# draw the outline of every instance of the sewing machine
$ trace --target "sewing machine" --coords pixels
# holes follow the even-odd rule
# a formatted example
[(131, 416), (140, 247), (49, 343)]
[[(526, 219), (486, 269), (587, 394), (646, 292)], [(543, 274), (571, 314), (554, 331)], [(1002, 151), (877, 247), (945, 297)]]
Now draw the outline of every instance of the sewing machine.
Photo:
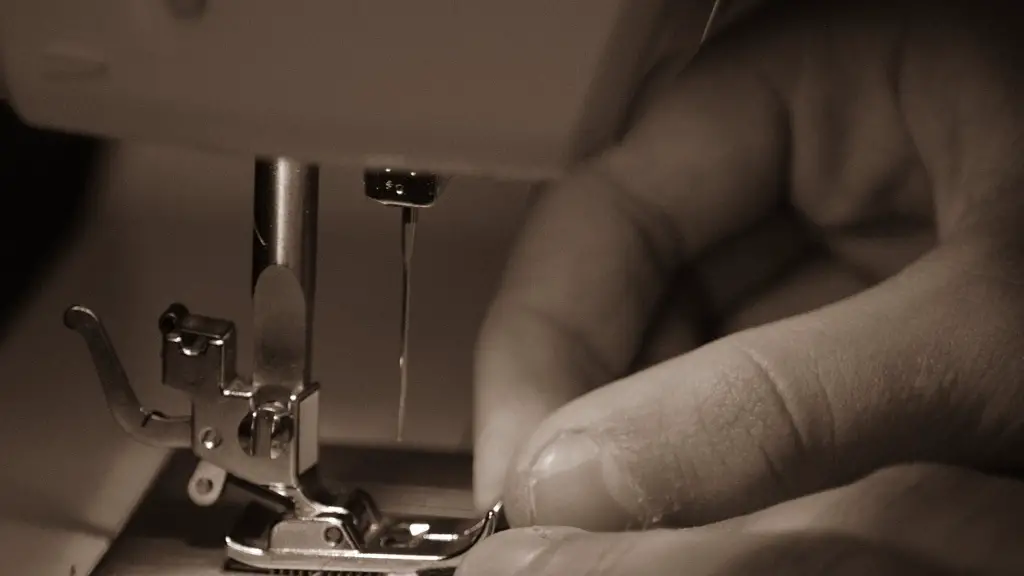
[[(534, 182), (550, 180), (615, 140), (636, 88), (665, 49), (665, 29), (687, 24), (683, 43), (695, 49), (714, 2), (675, 3), (664, 0), (302, 0), (284, 3), (270, 0), (7, 0), (2, 18), (2, 83), (19, 115), (32, 125), (132, 141), (168, 142), (214, 152), (244, 153), (253, 157), (252, 370), (237, 367), (239, 336), (233, 321), (208, 315), (203, 303), (171, 304), (154, 321), (160, 344), (163, 383), (189, 398), (188, 413), (168, 415), (140, 403), (117, 353), (118, 334), (108, 333), (98, 313), (82, 304), (67, 308), (63, 321), (85, 341), (113, 418), (130, 437), (155, 447), (188, 450), (199, 463), (180, 487), (199, 508), (244, 492), (246, 507), (225, 537), (215, 567), (249, 573), (417, 573), (451, 570), (473, 545), (504, 527), (500, 503), (481, 517), (463, 517), (389, 510), (360, 486), (335, 486), (319, 440), (321, 388), (352, 375), (314, 374), (313, 331), (317, 276), (318, 214), (321, 164), (360, 166), (365, 195), (401, 219), (404, 283), (396, 378), (405, 398), (412, 255), (419, 211), (445, 202), (441, 195), (447, 178), (467, 174)], [(405, 403), (400, 400), (397, 437), (401, 439)]]

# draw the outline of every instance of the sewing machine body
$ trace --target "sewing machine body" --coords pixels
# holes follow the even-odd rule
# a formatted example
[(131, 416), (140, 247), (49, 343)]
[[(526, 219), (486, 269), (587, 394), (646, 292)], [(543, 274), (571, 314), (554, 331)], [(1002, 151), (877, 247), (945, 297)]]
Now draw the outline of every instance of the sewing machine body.
[[(255, 303), (253, 366), (234, 366), (235, 354), (223, 348), (237, 333), (230, 321), (178, 312), (152, 337), (162, 345), (163, 383), (189, 397), (186, 411), (168, 418), (142, 408), (124, 379), (110, 343), (121, 340), (116, 331), (108, 336), (92, 310), (72, 307), (64, 320), (85, 336), (114, 418), (129, 434), (162, 448), (187, 448), (203, 461), (187, 484), (194, 504), (213, 504), (231, 477), (284, 506), (265, 516), (256, 532), (240, 527), (229, 535), (226, 556), (252, 570), (397, 572), (452, 567), (471, 545), (500, 528), (500, 506), (478, 520), (432, 517), (429, 525), (455, 528), (418, 532), (428, 521), (394, 512), (386, 517), (359, 491), (318, 492), (306, 476), (322, 472), (316, 432), (332, 425), (318, 420), (321, 388), (343, 387), (365, 375), (335, 370), (310, 376), (308, 364), (285, 375), (287, 362), (271, 367), (269, 358), (309, 356), (315, 274), (306, 279), (305, 261), (315, 262), (321, 164), (373, 169), (381, 182), (389, 182), (385, 173), (483, 176), (534, 182), (553, 178), (609, 143), (618, 133), (636, 88), (665, 48), (664, 29), (682, 25), (669, 39), (694, 50), (713, 2), (674, 3), (663, 0), (420, 0), (303, 0), (284, 4), (270, 0), (94, 0), (7, 0), (0, 24), (0, 83), (19, 115), (31, 125), (128, 141), (156, 142), (257, 159), (252, 291)], [(207, 200), (184, 188), (170, 195), (202, 213)], [(266, 342), (289, 330), (295, 338), (286, 345)], [(202, 314), (217, 314), (202, 302), (189, 302)], [(471, 225), (450, 232), (457, 237), (475, 234)], [(379, 197), (366, 193), (383, 204), (397, 204), (398, 196)], [(330, 230), (345, 230), (349, 223), (331, 219)], [(275, 213), (277, 220), (261, 220), (260, 211)], [(291, 230), (268, 242), (266, 234)], [(334, 309), (352, 302), (329, 302)]]
[(163, 142), (262, 156), (285, 155), (316, 163), (400, 167), (450, 174), (468, 172), (539, 180), (552, 177), (611, 140), (644, 68), (651, 65), (659, 38), (653, 32), (665, 16), (664, 0), (310, 0), (282, 4), (273, 0), (93, 0), (7, 0), (2, 21), (6, 84), (14, 105), (25, 120), (36, 125), (123, 139)]

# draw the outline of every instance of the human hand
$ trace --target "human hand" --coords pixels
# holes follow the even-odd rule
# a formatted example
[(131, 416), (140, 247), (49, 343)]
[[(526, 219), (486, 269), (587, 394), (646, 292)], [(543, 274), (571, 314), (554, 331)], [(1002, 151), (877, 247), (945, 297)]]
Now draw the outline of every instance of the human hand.
[(886, 469), (851, 485), (786, 502), (754, 514), (701, 528), (608, 534), (582, 531), (574, 528), (527, 528), (500, 533), (483, 541), (462, 563), (456, 576), (631, 576), (638, 575), (735, 576), (782, 574), (789, 576), (929, 576), (963, 574), (1019, 574), (1024, 572), (1024, 526), (1019, 519), (1024, 510), (1024, 484), (960, 469), (929, 465), (905, 465)]
[[(1024, 366), (1023, 234), (1015, 229), (1024, 219), (1024, 109), (1019, 104), (1024, 84), (1024, 57), (1016, 35), (1020, 9), (996, 3), (880, 1), (784, 8), (722, 36), (643, 114), (622, 143), (546, 194), (524, 232), (483, 329), (478, 350), (475, 494), (483, 507), (503, 496), (512, 525), (567, 525), (601, 532), (653, 526), (697, 526), (732, 518), (852, 481), (892, 463), (930, 461), (980, 469), (1014, 469), (1024, 464)], [(774, 231), (795, 231), (779, 213), (784, 202), (826, 250), (797, 270), (773, 248)], [(699, 348), (692, 311), (711, 311), (725, 337)], [(703, 300), (671, 283), (684, 263), (710, 296)], [(755, 238), (753, 258), (744, 251), (749, 233)]]

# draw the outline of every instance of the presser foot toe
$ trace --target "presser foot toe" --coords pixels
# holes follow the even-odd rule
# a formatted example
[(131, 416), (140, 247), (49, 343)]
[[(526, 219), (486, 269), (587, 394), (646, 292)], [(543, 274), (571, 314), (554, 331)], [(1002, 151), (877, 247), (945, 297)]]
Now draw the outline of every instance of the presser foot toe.
[(233, 572), (298, 576), (372, 575), (391, 574), (433, 576), (452, 574), (463, 556), (481, 540), (506, 527), (499, 503), (482, 518), (428, 517), (378, 514), (370, 521), (348, 513), (329, 513), (307, 518), (281, 515), (259, 503), (249, 506), (226, 541), (228, 562), (226, 568)]

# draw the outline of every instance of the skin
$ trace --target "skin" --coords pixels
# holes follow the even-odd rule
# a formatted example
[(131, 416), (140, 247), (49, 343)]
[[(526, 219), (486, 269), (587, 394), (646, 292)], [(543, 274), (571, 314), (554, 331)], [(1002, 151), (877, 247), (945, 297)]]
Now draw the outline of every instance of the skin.
[(502, 498), (512, 526), (572, 526), (513, 530), (484, 543), (463, 563), (458, 575), (762, 574), (768, 566), (783, 574), (883, 574), (1012, 573), (1023, 571), (1024, 484), (998, 475), (1024, 466), (1024, 297), (1024, 179), (1024, 45), (1016, 39), (1024, 11), (1010, 3), (889, 1), (789, 3), (732, 28), (705, 46), (695, 60), (644, 104), (623, 141), (544, 193), (522, 235), (481, 333), (476, 366), (477, 428), (475, 494), (481, 509)]

